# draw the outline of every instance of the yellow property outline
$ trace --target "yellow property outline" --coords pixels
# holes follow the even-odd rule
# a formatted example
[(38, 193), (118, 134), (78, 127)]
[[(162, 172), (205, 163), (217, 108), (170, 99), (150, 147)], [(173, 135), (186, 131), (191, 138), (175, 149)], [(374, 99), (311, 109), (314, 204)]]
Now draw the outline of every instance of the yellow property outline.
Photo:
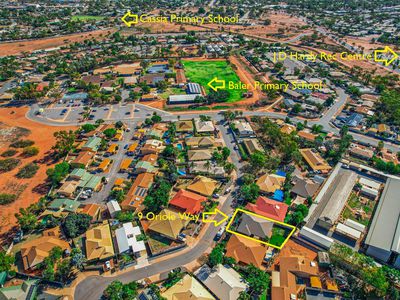
[[(231, 218), (226, 228), (226, 232), (227, 232), (255, 241), (277, 249), (281, 250), (288, 240), (292, 235), (296, 229), (296, 227), (292, 225), (282, 222), (257, 214), (253, 212), (249, 211), (239, 208), (237, 208)], [(278, 224), (292, 229), (288, 236), (287, 237), (284, 241), (281, 246), (274, 245), (258, 239), (248, 236), (232, 230), (230, 228), (232, 224), (238, 213), (238, 212), (242, 212), (243, 213), (252, 215)]]

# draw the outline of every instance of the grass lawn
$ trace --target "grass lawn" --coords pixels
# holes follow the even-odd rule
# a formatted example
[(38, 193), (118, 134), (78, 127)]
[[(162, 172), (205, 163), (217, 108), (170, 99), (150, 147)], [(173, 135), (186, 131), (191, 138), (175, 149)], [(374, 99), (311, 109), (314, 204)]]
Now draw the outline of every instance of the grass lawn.
[(170, 246), (172, 242), (166, 238), (156, 235), (150, 235), (152, 236), (147, 236), (148, 238), (148, 242), (152, 253), (157, 253), (169, 247), (171, 247)]
[(71, 17), (71, 20), (74, 21), (84, 21), (97, 20), (101, 20), (105, 18), (102, 16), (97, 16), (81, 15), (75, 15)]
[(170, 95), (173, 95), (186, 94), (184, 90), (180, 88), (175, 88), (174, 87), (166, 89), (166, 91), (158, 95), (162, 98), (166, 100), (167, 100)]
[[(207, 84), (216, 76), (219, 80), (225, 80), (227, 85), (229, 80), (230, 81), (237, 83), (241, 81), (230, 65), (225, 61), (183, 61), (186, 76), (191, 82), (195, 82), (200, 84), (208, 92), (210, 89)], [(246, 90), (225, 89), (231, 94), (226, 102), (234, 102), (242, 100), (242, 95)]]

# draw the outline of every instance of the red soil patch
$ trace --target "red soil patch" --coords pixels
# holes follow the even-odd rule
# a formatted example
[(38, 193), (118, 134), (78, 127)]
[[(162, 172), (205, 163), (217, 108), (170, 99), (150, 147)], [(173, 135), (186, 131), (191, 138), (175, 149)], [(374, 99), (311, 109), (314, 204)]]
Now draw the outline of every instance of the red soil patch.
[[(34, 141), (40, 151), (38, 155), (29, 158), (21, 157), (18, 153), (13, 157), (21, 159), (21, 164), (15, 169), (0, 175), (0, 187), (3, 189), (9, 186), (10, 182), (21, 185), (26, 185), (26, 187), (17, 200), (9, 205), (0, 206), (0, 241), (4, 240), (5, 234), (11, 230), (16, 224), (16, 219), (14, 215), (21, 208), (25, 208), (38, 201), (40, 197), (46, 194), (48, 190), (44, 184), (47, 177), (46, 170), (54, 164), (53, 160), (49, 159), (50, 149), (55, 144), (54, 132), (64, 130), (75, 129), (75, 127), (54, 127), (36, 123), (25, 118), (25, 114), (28, 110), (27, 106), (22, 108), (0, 108), (0, 122), (10, 127), (21, 127), (29, 130), (31, 132), (22, 138)], [(14, 176), (21, 167), (33, 161), (37, 161), (40, 168), (34, 177), (29, 179), (19, 179)], [(8, 145), (2, 144), (0, 147), (0, 153), (8, 149)]]
[(116, 29), (111, 29), (107, 30), (99, 30), (90, 32), (67, 35), (52, 38), (48, 38), (32, 40), (12, 42), (6, 42), (0, 44), (0, 55), (16, 55), (20, 54), (24, 52), (32, 52), (36, 50), (46, 49), (50, 48), (64, 46), (76, 42), (80, 42), (85, 40), (94, 38), (96, 39), (103, 38), (110, 33), (114, 32)]

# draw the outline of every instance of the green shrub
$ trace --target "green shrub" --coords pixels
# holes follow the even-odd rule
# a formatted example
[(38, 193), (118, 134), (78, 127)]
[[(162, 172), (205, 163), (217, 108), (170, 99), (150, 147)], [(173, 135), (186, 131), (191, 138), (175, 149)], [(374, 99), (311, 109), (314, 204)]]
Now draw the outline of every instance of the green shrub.
[(0, 196), (0, 205), (5, 205), (13, 202), (17, 199), (17, 195), (13, 194), (1, 193)]
[(21, 179), (24, 178), (32, 178), (37, 172), (39, 168), (40, 167), (36, 164), (34, 163), (30, 163), (21, 168), (20, 169), (16, 175), (16, 177)]
[(11, 145), (10, 143), (10, 147), (17, 148), (24, 148), (30, 146), (31, 146), (35, 143), (33, 141), (29, 140), (19, 140), (15, 142), (14, 141)]
[(17, 150), (13, 149), (9, 149), (5, 151), (0, 155), (3, 157), (9, 157), (14, 156), (17, 152)]
[(15, 158), (8, 158), (0, 160), (0, 173), (5, 172), (6, 172), (10, 171), (16, 168), (20, 162), (20, 160)]
[(24, 147), (23, 150), (22, 154), (27, 157), (29, 157), (37, 155), (39, 152), (39, 148), (34, 146), (26, 146), (28, 147)]

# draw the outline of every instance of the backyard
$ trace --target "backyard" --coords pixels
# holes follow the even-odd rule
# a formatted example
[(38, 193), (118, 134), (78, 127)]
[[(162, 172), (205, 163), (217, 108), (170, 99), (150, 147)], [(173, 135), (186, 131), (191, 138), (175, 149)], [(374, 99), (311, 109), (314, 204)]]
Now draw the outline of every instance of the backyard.
[[(240, 79), (231, 66), (225, 61), (183, 61), (185, 72), (186, 77), (192, 82), (199, 83), (207, 93), (210, 89), (207, 84), (216, 76), (219, 80), (226, 80), (226, 86), (230, 80), (235, 83), (239, 83)], [(224, 89), (229, 92), (229, 96), (226, 102), (236, 102), (242, 100), (242, 94), (247, 91), (243, 89), (228, 89)]]
[(354, 192), (352, 192), (344, 209), (342, 215), (343, 220), (348, 219), (348, 218), (352, 220), (356, 221), (366, 226), (367, 226), (371, 217), (372, 212), (374, 208), (375, 202), (368, 199), (364, 197), (360, 197)]

